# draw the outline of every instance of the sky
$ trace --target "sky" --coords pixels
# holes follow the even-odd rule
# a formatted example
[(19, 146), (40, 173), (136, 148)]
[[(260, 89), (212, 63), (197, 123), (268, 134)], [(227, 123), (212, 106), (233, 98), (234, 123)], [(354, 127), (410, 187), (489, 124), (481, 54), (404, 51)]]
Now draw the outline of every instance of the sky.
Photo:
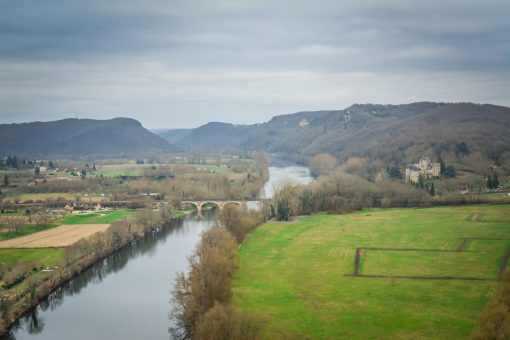
[(310, 110), (343, 109), (355, 103), (399, 104), (419, 101), (474, 102), (510, 106), (510, 0), (380, 0), (248, 1), (100, 0), (0, 0), (0, 123), (56, 120), (70, 117), (104, 119), (122, 116), (137, 119), (147, 128), (188, 128), (214, 121), (248, 124), (267, 121), (274, 115)]

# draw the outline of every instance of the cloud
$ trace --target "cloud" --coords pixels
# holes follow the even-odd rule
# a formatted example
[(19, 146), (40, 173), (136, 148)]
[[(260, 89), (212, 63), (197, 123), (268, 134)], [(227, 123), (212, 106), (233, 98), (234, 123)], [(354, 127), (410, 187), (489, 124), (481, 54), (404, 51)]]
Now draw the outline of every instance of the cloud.
[(417, 100), (474, 101), (510, 105), (510, 100), (502, 88), (507, 88), (510, 77), (510, 9), (505, 0), (475, 1), (320, 1), (153, 1), (142, 4), (137, 1), (107, 2), (96, 0), (81, 2), (58, 1), (0, 0), (0, 122), (57, 119), (73, 113), (96, 118), (127, 115), (140, 119), (146, 126), (195, 126), (213, 119), (243, 123), (267, 120), (272, 114), (324, 108), (340, 108), (356, 102), (403, 103)]

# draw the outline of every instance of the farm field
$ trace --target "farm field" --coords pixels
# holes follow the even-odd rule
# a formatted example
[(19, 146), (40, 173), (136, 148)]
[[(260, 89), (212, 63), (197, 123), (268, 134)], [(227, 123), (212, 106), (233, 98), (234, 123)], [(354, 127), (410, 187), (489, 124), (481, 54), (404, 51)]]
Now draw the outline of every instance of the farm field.
[(264, 224), (251, 233), (239, 250), (239, 268), (233, 280), (234, 303), (243, 309), (259, 315), (264, 319), (263, 338), (282, 336), (310, 338), (405, 339), (429, 338), (440, 339), (459, 339), (469, 337), (485, 305), (495, 293), (501, 268), (505, 267), (506, 257), (510, 244), (510, 207), (503, 205), (496, 206), (474, 205), (470, 206), (415, 209), (374, 210), (342, 215), (316, 215), (285, 223), (272, 222)]
[[(108, 224), (120, 220), (125, 217), (134, 215), (135, 211), (133, 210), (109, 210), (99, 212), (87, 213), (75, 215), (68, 215), (67, 217), (58, 219), (54, 221), (49, 225), (37, 226), (33, 224), (28, 224), (16, 231), (7, 232), (7, 231), (0, 232), (0, 241), (18, 238), (57, 227), (64, 224), (66, 225), (81, 224)], [(2, 221), (2, 216), (0, 216), (0, 224)]]
[(103, 232), (107, 230), (110, 225), (108, 224), (74, 224), (72, 225), (63, 225), (47, 230), (20, 237), (0, 242), (0, 248), (57, 248), (69, 246), (84, 238), (86, 238), (98, 232)]

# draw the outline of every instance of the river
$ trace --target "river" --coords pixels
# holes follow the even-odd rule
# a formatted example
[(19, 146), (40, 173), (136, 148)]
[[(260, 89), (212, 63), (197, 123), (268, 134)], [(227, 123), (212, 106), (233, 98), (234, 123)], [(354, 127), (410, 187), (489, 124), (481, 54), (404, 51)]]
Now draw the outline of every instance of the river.
[[(190, 216), (181, 221), (176, 221), (169, 227), (120, 250), (94, 265), (58, 289), (36, 307), (30, 314), (20, 319), (11, 329), (6, 338), (13, 339), (89, 340), (94, 339), (170, 339), (169, 328), (173, 325), (167, 316), (172, 308), (170, 301), (170, 293), (177, 271), (187, 271), (187, 258), (193, 251), (202, 231), (212, 226), (215, 217), (210, 214), (205, 214), (204, 218), (200, 219)], [(270, 166), (270, 178), (264, 189), (267, 197), (271, 197), (273, 185), (286, 178), (301, 183), (309, 183), (312, 179), (307, 168), (296, 166), (276, 167)]]

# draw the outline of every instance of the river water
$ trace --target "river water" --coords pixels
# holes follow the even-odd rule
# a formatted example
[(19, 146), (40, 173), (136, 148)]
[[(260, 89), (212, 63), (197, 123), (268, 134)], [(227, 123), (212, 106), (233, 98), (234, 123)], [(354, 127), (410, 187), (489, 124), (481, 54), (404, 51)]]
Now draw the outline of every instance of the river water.
[[(170, 301), (170, 293), (177, 271), (188, 271), (187, 258), (193, 251), (203, 231), (212, 226), (215, 218), (210, 213), (200, 219), (190, 216), (181, 221), (176, 221), (169, 227), (120, 250), (96, 264), (59, 288), (47, 298), (42, 301), (30, 314), (20, 319), (5, 338), (10, 339), (87, 340), (94, 339), (167, 339), (171, 337), (168, 330), (173, 325), (168, 316), (172, 308)], [(295, 166), (270, 167), (270, 178), (264, 188), (266, 196), (271, 198), (273, 185), (286, 178), (301, 183), (306, 183), (312, 180), (307, 168)]]

